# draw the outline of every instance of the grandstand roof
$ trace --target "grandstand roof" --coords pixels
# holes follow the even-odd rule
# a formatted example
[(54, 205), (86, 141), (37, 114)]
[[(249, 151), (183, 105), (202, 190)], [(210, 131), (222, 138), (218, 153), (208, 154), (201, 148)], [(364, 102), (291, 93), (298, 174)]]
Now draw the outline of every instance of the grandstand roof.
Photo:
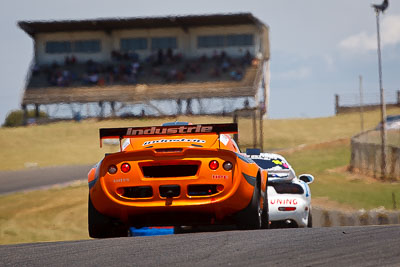
[(253, 24), (259, 26), (265, 26), (265, 24), (259, 20), (250, 13), (232, 13), (228, 14), (195, 15), (179, 16), (149, 17), (123, 18), (113, 18), (105, 19), (105, 18), (85, 20), (73, 20), (51, 21), (19, 21), (18, 24), (20, 28), (33, 37), (37, 33), (68, 31), (109, 31), (119, 29), (128, 29), (137, 28), (135, 29), (152, 28), (181, 27), (184, 29), (194, 27), (224, 25), (234, 25)]

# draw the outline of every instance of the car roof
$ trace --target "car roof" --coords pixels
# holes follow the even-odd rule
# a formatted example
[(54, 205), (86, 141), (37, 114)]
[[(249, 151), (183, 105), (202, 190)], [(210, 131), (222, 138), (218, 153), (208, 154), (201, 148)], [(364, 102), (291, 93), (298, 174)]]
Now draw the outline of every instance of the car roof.
[(167, 122), (161, 125), (164, 126), (178, 126), (185, 125), (189, 125), (189, 122), (182, 122), (177, 121), (173, 122)]
[(386, 117), (386, 120), (389, 121), (395, 121), (400, 120), (400, 115), (390, 115)]
[(281, 155), (273, 153), (261, 153), (258, 155), (251, 155), (251, 158), (260, 159), (283, 159), (285, 161), (287, 160)]

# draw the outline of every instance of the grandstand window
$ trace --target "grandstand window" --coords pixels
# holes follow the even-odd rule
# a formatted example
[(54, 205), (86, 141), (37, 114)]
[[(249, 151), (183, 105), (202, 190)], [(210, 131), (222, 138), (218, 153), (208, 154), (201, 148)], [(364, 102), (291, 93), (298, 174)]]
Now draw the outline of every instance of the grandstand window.
[(70, 53), (72, 49), (71, 48), (71, 42), (67, 41), (48, 41), (47, 43), (46, 41), (45, 49), (46, 53)]
[(211, 35), (209, 36), (198, 36), (197, 40), (197, 44), (198, 48), (202, 48), (219, 47), (223, 47), (225, 44), (225, 40), (224, 35)]
[(227, 35), (227, 46), (249, 46), (254, 44), (253, 39), (253, 35), (251, 34), (234, 34), (230, 35)]
[(155, 37), (151, 39), (151, 47), (153, 50), (158, 49), (169, 49), (167, 48), (176, 49), (177, 47), (177, 41), (176, 37)]
[(120, 45), (121, 51), (138, 50), (142, 50), (147, 49), (147, 39), (145, 38), (125, 38), (120, 40)]
[(100, 40), (77, 40), (79, 41), (74, 41), (74, 45), (73, 48), (74, 52), (81, 53), (93, 53), (100, 52), (101, 50), (101, 44)]

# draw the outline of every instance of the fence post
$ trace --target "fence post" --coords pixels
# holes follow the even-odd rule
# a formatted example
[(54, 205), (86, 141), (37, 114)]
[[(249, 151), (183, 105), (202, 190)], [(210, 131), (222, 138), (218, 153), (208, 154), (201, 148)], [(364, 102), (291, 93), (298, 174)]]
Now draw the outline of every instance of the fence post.
[(350, 172), (354, 170), (355, 166), (354, 167), (355, 163), (355, 146), (353, 138), (351, 138), (351, 154), (350, 165), (349, 170)]
[(400, 106), (400, 90), (398, 90), (397, 93), (397, 105)]
[(339, 112), (339, 95), (337, 94), (335, 94), (335, 114), (337, 115)]
[(390, 169), (390, 175), (389, 175), (391, 180), (395, 181), (396, 179), (395, 174), (395, 170), (396, 154), (396, 148), (391, 146), (388, 147), (391, 149), (387, 149), (390, 151)]

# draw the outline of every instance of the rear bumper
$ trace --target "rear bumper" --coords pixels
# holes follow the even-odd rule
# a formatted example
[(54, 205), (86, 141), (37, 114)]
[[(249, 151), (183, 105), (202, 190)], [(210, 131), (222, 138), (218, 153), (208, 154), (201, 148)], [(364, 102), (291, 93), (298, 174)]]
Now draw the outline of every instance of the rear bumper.
[(162, 198), (158, 196), (145, 201), (141, 200), (133, 200), (117, 199), (103, 191), (99, 183), (90, 192), (91, 198), (96, 209), (101, 213), (110, 217), (116, 218), (127, 224), (140, 227), (145, 226), (189, 225), (220, 224), (232, 223), (234, 215), (247, 207), (250, 203), (254, 188), (255, 187), (247, 185), (245, 180), (235, 191), (221, 197), (215, 196), (190, 198), (186, 196), (170, 198)]
[[(295, 221), (298, 227), (306, 227), (307, 225), (308, 216), (310, 207), (307, 202), (303, 198), (299, 197), (295, 197), (289, 194), (281, 194), (281, 195), (270, 197), (269, 202), (269, 220), (273, 222), (276, 221), (281, 221), (290, 220)], [(293, 211), (280, 211), (278, 207), (293, 207), (297, 209)]]
[[(140, 227), (145, 226), (189, 225), (220, 224), (231, 223), (234, 215), (247, 207), (251, 201), (254, 189), (255, 188), (244, 179), (242, 173), (235, 178), (237, 181), (229, 187), (229, 181), (225, 186), (225, 191), (209, 196), (189, 196), (187, 189), (189, 185), (204, 182), (197, 180), (165, 180), (154, 183), (149, 183), (153, 189), (153, 195), (151, 198), (137, 199), (130, 199), (119, 196), (107, 189), (102, 179), (91, 188), (90, 194), (94, 207), (101, 213), (110, 217), (116, 218), (127, 224)], [(169, 198), (160, 196), (159, 186), (172, 185), (180, 185), (181, 190), (180, 195), (176, 197)], [(218, 184), (224, 184), (220, 180)]]

